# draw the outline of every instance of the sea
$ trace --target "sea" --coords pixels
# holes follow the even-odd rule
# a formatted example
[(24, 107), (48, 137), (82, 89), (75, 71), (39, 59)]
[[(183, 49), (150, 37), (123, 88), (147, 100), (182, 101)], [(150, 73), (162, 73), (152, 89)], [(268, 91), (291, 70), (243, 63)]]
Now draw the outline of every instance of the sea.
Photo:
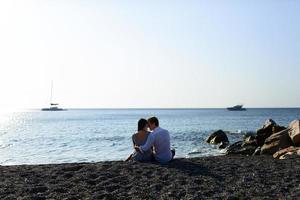
[(252, 132), (261, 127), (265, 120), (271, 118), (281, 125), (287, 125), (290, 121), (300, 118), (300, 108), (253, 108), (246, 111), (228, 111), (225, 109), (70, 109), (66, 111), (54, 112), (48, 112), (37, 110), (24, 110), (0, 113), (0, 165), (41, 164), (84, 162), (91, 162), (123, 160), (133, 151), (133, 147), (131, 137), (136, 131), (137, 127), (137, 121), (141, 118), (147, 118), (155, 115), (160, 121), (160, 126), (168, 130), (171, 136), (171, 145), (176, 151), (176, 157), (199, 157), (220, 155), (221, 153), (216, 146), (205, 143), (205, 139), (214, 131), (220, 129), (227, 131), (230, 143), (241, 140), (244, 134), (248, 132)]

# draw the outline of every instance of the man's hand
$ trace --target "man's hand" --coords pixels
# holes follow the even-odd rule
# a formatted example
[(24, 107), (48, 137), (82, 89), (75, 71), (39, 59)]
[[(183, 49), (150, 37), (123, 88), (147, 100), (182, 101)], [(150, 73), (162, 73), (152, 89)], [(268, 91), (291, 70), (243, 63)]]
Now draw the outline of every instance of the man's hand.
[(136, 151), (140, 152), (139, 146), (135, 145), (134, 148)]

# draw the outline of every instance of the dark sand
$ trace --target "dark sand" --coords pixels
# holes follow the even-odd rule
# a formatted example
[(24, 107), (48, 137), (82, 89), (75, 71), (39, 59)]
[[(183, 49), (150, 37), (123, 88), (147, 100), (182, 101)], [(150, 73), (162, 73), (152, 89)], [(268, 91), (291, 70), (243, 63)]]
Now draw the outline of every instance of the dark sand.
[(213, 157), (186, 159), (177, 159), (167, 165), (161, 165), (153, 163), (147, 163), (104, 162), (85, 164), (68, 164), (46, 165), (24, 166), (6, 166), (0, 167), (0, 199), (112, 199), (300, 199), (300, 159), (286, 160), (279, 160), (268, 157), (259, 156), (253, 157), (229, 156), (222, 156), (220, 157)]

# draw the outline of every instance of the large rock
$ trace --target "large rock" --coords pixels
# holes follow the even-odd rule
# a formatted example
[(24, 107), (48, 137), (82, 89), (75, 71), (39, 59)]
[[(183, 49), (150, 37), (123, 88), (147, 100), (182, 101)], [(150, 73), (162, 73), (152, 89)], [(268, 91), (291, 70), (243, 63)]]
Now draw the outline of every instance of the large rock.
[(300, 154), (296, 152), (289, 152), (279, 157), (279, 159), (291, 159), (300, 158)]
[(297, 147), (291, 146), (289, 147), (288, 147), (278, 151), (275, 153), (273, 155), (274, 158), (279, 158), (284, 155), (288, 153), (295, 153), (300, 152), (300, 147)]
[(271, 119), (267, 119), (261, 128), (257, 130), (256, 139), (258, 145), (260, 146), (264, 145), (266, 139), (272, 135), (273, 134), (281, 131), (285, 129), (285, 127), (280, 127), (282, 126), (277, 125), (275, 121)]
[(277, 133), (286, 129), (286, 127), (277, 125), (273, 127), (273, 131), (272, 129), (273, 134), (276, 133)]
[(292, 141), (295, 145), (300, 145), (300, 120), (295, 120), (291, 122), (288, 127), (289, 131), (289, 135)]
[(257, 147), (256, 145), (251, 145), (247, 144), (242, 141), (239, 141), (227, 147), (224, 151), (224, 153), (230, 155), (234, 154), (245, 155), (253, 155), (253, 154), (255, 151)]
[(228, 145), (229, 141), (228, 138), (225, 132), (221, 130), (219, 130), (215, 132), (210, 135), (206, 140), (207, 143), (214, 144), (216, 145), (222, 143), (223, 145), (227, 143)]
[(276, 152), (282, 149), (286, 148), (290, 146), (293, 146), (293, 144), (289, 136), (289, 129), (285, 129), (285, 130), (279, 132), (271, 135), (271, 136), (266, 139), (264, 144), (261, 149), (261, 154), (272, 155)]
[(259, 129), (257, 131), (256, 139), (259, 146), (262, 146), (264, 143), (266, 138), (267, 138), (272, 135), (273, 131), (272, 131), (274, 126), (277, 125), (276, 122), (271, 119), (267, 119), (269, 120), (266, 120), (262, 127)]

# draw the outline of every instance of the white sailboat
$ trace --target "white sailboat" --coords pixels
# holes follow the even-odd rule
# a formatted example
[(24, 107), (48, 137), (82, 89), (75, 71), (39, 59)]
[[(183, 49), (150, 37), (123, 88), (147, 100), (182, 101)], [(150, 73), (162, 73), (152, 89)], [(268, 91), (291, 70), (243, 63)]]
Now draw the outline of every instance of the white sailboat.
[(59, 108), (58, 105), (60, 104), (56, 103), (53, 103), (52, 99), (53, 97), (53, 81), (51, 84), (51, 88), (50, 103), (50, 107), (46, 108), (43, 108), (40, 110), (45, 111), (66, 111), (66, 109)]

